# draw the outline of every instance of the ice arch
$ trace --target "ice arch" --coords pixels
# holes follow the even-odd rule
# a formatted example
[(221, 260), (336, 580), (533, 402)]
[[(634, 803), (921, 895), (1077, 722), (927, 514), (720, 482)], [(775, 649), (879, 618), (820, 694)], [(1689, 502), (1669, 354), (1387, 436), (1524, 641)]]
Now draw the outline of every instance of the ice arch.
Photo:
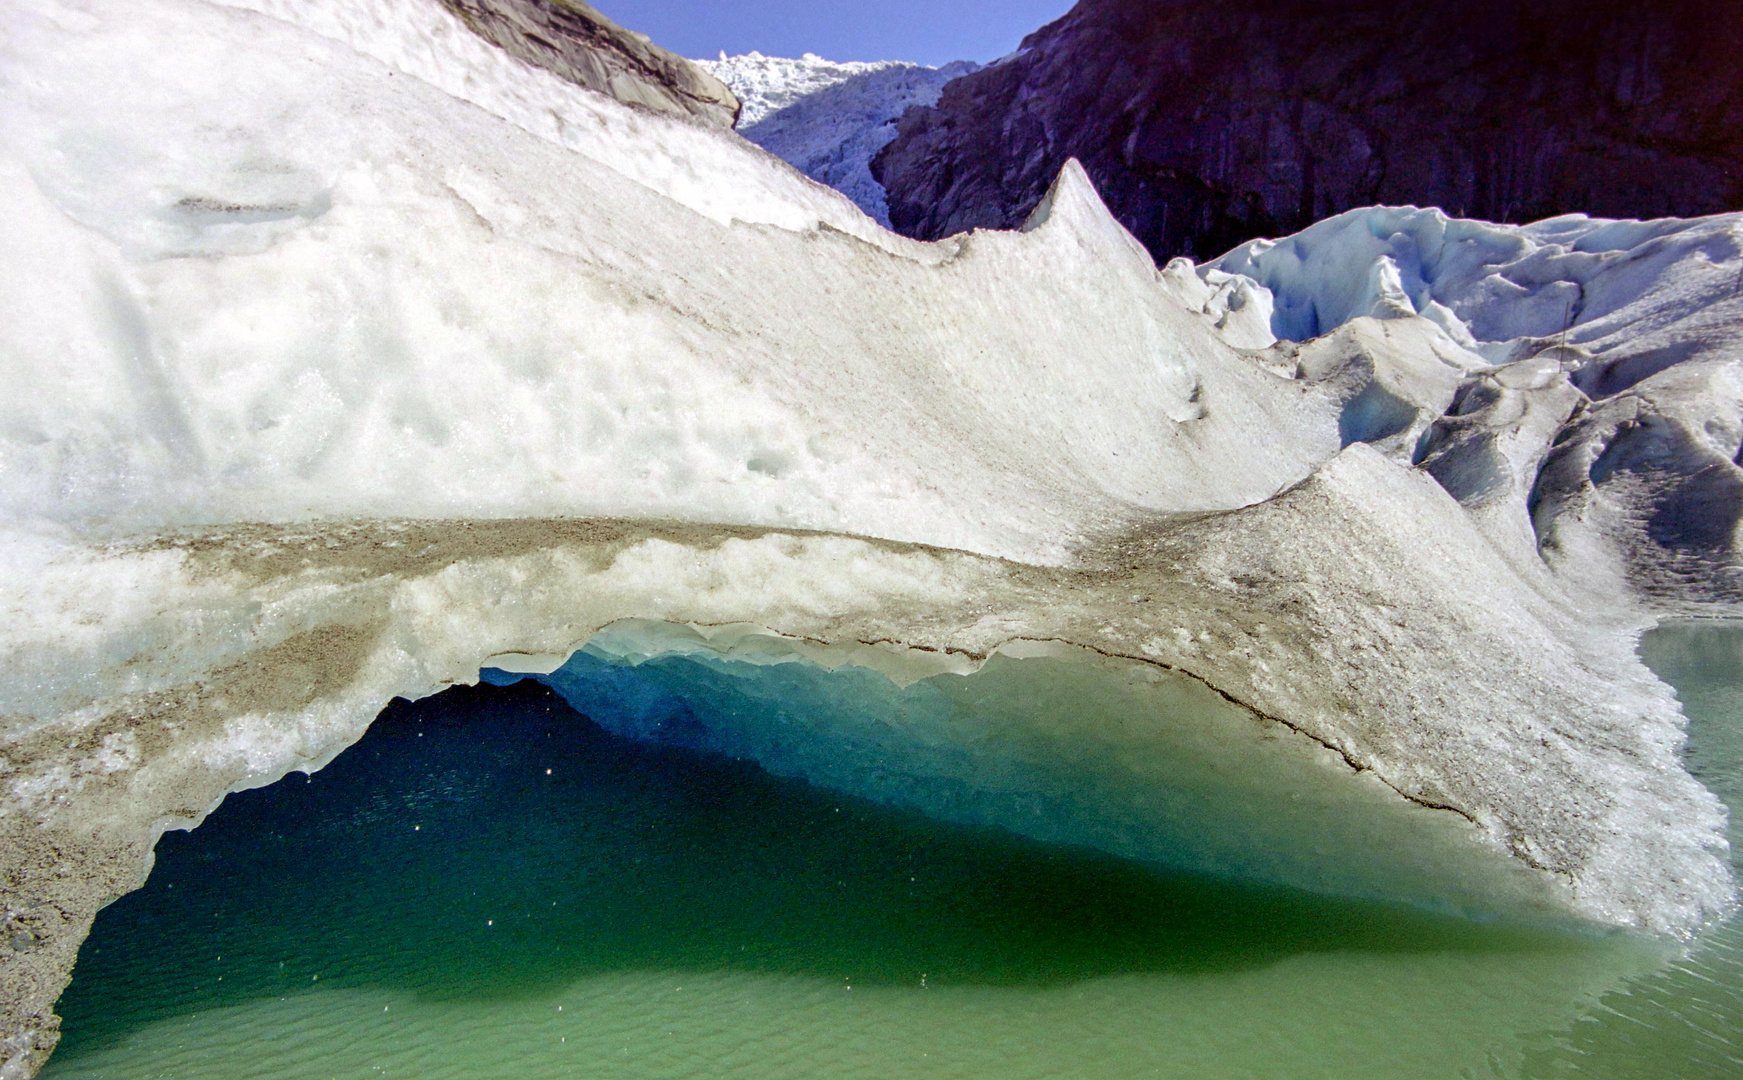
[[(358, 739), (385, 703), (478, 679), (482, 664), (555, 672), (578, 650), (623, 675), (677, 670), (663, 691), (745, 704), (736, 719), (711, 709), (702, 724), (717, 748), (765, 760), (771, 768), (943, 813), (1221, 873), (1476, 911), (1512, 911), (1686, 935), (1729, 908), (1730, 879), (1721, 866), (1723, 807), (1674, 764), (1681, 720), (1672, 697), (1631, 655), (1632, 636), (1613, 626), (1584, 628), (1522, 584), (1437, 484), (1358, 444), (1301, 486), (1257, 508), (1166, 522), (1085, 548), (1076, 567), (1044, 567), (886, 540), (759, 528), (600, 520), (410, 521), (228, 526), (91, 550), (47, 532), (11, 535), (18, 589), (3, 707), (13, 724), (0, 839), (21, 868), (14, 932), (32, 936), (7, 978), (30, 1032), (53, 1032), (51, 1009), (98, 906), (140, 885), (158, 834), (197, 823), (228, 793), (322, 766)], [(804, 705), (805, 730), (777, 756), (769, 695)], [(999, 739), (977, 736), (958, 704), (998, 720)], [(33, 1035), (22, 1062), (53, 1046)], [(882, 751), (884, 772), (862, 767)]]

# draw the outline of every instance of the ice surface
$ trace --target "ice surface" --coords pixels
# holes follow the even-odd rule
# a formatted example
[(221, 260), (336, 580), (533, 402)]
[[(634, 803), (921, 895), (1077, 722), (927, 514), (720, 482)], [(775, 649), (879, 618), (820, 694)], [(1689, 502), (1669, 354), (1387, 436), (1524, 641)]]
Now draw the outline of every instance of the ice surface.
[[(102, 529), (308, 516), (656, 516), (829, 529), (1056, 560), (1088, 523), (1149, 509), (1206, 510), (1250, 504), (1299, 479), (1337, 446), (1326, 412), (1278, 379), (1223, 361), (1229, 350), (1154, 288), (1154, 270), (1103, 209), (1025, 236), (992, 234), (926, 247), (888, 235), (845, 202), (726, 135), (630, 109), (494, 54), (434, 5), (382, 0), (373, 8), (294, 4), (294, 17), (405, 66), (399, 69), (271, 17), (176, 1), (102, 12), (30, 3), (8, 38), (4, 183), (13, 253), (5, 267), (6, 362), (24, 381), (0, 408), (7, 476), (4, 512)], [(408, 23), (437, 55), (415, 54), (380, 27)], [(92, 110), (123, 87), (129, 108)], [(464, 102), (423, 80), (432, 69)]]
[[(1438, 210), (1405, 207), (1352, 210), (1282, 240), (1251, 242), (1200, 268), (1180, 260), (1166, 274), (1179, 295), (1233, 344), (1260, 350), (1280, 338), (1261, 362), (1286, 369), (1296, 356), (1289, 342), (1343, 334), (1360, 322), (1377, 320), (1382, 327), (1432, 326), (1436, 332), (1413, 350), (1367, 350), (1385, 368), (1433, 353), (1456, 369), (1461, 385), (1449, 411), (1445, 390), (1403, 395), (1418, 415), (1405, 434), (1420, 434), (1408, 458), (1424, 465), (1504, 543), (1546, 559), (1579, 589), (1629, 592), (1662, 611), (1711, 610), (1743, 599), (1743, 556), (1737, 533), (1743, 514), (1743, 424), (1743, 215), (1643, 222), (1594, 220), (1576, 214), (1520, 227), (1449, 218)], [(1347, 369), (1337, 390), (1346, 417), (1374, 393)]]
[(1493, 363), (1504, 363), (1553, 342), (1580, 357), (1575, 381), (1592, 396), (1611, 395), (1668, 366), (1711, 353), (1734, 353), (1739, 345), (1738, 313), (1743, 313), (1743, 214), (1691, 220), (1609, 221), (1574, 215), (1517, 227), (1450, 218), (1437, 209), (1379, 207), (1349, 211), (1280, 241), (1253, 241), (1206, 265), (1204, 273), (1242, 275), (1272, 293), (1274, 336), (1305, 341), (1361, 316), (1395, 318), (1419, 315), (1441, 326), (1457, 343), (1480, 349)]

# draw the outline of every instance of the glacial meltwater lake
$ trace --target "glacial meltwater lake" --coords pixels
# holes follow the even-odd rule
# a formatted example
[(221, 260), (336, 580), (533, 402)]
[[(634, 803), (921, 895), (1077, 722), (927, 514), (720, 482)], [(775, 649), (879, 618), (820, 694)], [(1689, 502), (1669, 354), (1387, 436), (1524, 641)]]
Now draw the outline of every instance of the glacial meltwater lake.
[[(1405, 908), (1174, 876), (1102, 855), (934, 821), (776, 778), (751, 765), (607, 735), (538, 684), (458, 690), (386, 711), (364, 739), (320, 773), (233, 796), (195, 832), (164, 835), (148, 885), (102, 911), (61, 1004), (64, 1040), (43, 1077), (306, 1080), (618, 1078), (1188, 1078), (1205, 1080), (1505, 1077), (1743, 1078), (1743, 924), (1717, 929), (1687, 956), (1671, 957), (1630, 940), (1472, 922)], [(1642, 654), (1678, 691), (1691, 718), (1689, 768), (1733, 807), (1743, 801), (1743, 627), (1709, 623), (1665, 626), (1646, 637)]]

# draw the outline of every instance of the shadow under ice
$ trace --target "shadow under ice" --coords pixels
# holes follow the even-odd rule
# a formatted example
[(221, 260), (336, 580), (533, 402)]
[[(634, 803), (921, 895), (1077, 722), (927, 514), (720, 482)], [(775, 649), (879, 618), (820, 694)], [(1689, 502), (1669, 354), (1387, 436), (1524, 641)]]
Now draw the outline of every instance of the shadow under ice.
[(952, 825), (772, 776), (756, 766), (705, 753), (638, 742), (606, 733), (538, 682), (455, 689), (417, 703), (395, 701), (360, 742), (319, 773), (232, 795), (197, 831), (164, 835), (149, 883), (101, 913), (61, 1007), (66, 1030), (60, 1061), (112, 1044), (155, 1021), (315, 988), (382, 988), (427, 999), (540, 998), (589, 975), (618, 971), (743, 971), (819, 977), (856, 985), (1053, 986), (1114, 975), (1235, 972), (1311, 953), (1564, 953), (1593, 943), (1554, 933), (1474, 923), (1406, 908), (1172, 874), (1086, 850), (1036, 843), (996, 829)]

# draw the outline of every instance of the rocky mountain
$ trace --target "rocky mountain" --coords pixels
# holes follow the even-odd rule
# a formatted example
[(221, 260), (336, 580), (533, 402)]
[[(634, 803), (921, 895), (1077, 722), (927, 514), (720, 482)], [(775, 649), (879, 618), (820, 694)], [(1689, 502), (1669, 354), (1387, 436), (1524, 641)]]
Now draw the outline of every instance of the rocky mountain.
[(960, 61), (937, 68), (897, 61), (834, 63), (810, 53), (799, 59), (767, 57), (754, 53), (697, 63), (727, 83), (744, 103), (739, 132), (817, 181), (845, 193), (868, 214), (886, 226), (890, 224), (883, 188), (870, 173), (869, 160), (896, 136), (896, 122), (910, 107), (935, 104), (946, 82), (980, 69), (974, 62)]
[(893, 226), (908, 235), (931, 239), (973, 227), (1014, 227), (1024, 220), (1068, 157), (1080, 159), (1115, 214), (1157, 256), (1212, 256), (1250, 238), (1293, 233), (1328, 215), (1370, 204), (1436, 205), (1455, 216), (1519, 223), (1570, 212), (1621, 218), (1702, 215), (1743, 207), (1743, 82), (1726, 59), (1743, 47), (1743, 9), (1736, 5), (1577, 3), (1567, 0), (1481, 0), (1455, 5), (1429, 0), (1260, 0), (1235, 6), (1209, 0), (1082, 0), (1068, 15), (1031, 35), (1017, 54), (949, 86), (936, 107), (911, 112), (872, 168), (887, 190)]
[(515, 57), (583, 87), (604, 93), (625, 103), (662, 112), (692, 116), (723, 127), (732, 127), (738, 120), (739, 102), (726, 85), (692, 62), (658, 46), (646, 36), (618, 25), (581, 0), (441, 0), (468, 28)]

